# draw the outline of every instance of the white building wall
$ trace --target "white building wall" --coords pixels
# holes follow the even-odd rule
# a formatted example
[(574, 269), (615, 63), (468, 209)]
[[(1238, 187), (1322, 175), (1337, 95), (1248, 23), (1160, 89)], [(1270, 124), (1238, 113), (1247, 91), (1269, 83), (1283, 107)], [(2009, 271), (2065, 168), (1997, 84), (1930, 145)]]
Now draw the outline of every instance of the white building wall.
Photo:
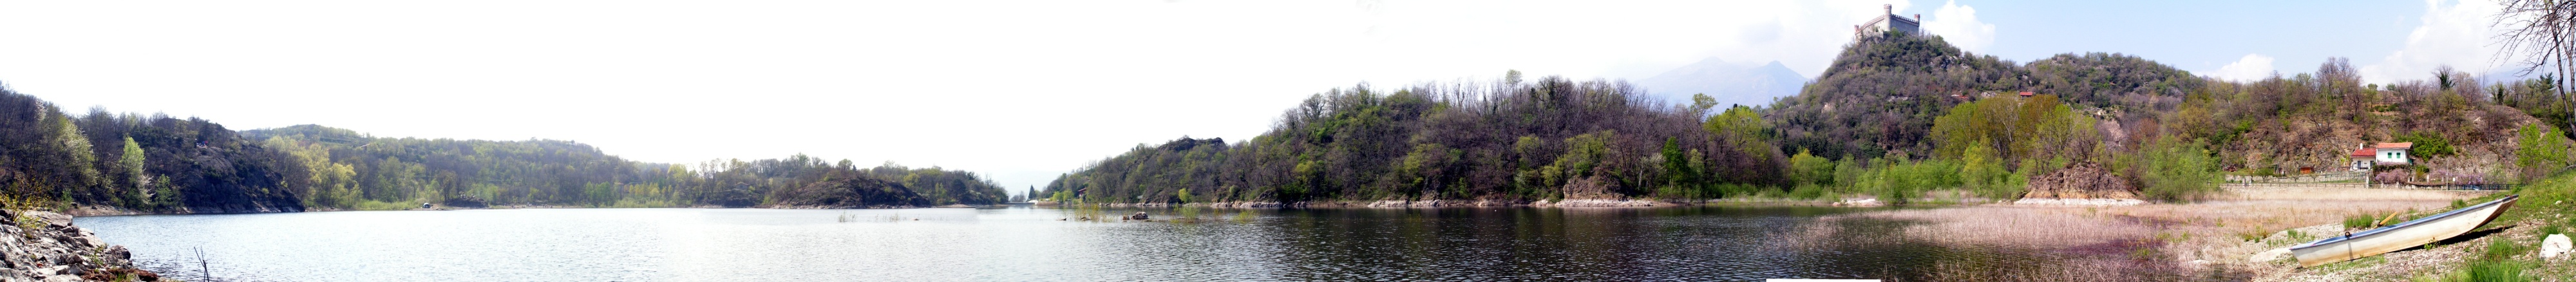
[(2409, 163), (2407, 156), (2407, 150), (2403, 149), (2382, 148), (2380, 149), (2376, 149), (2378, 162), (2387, 163)]

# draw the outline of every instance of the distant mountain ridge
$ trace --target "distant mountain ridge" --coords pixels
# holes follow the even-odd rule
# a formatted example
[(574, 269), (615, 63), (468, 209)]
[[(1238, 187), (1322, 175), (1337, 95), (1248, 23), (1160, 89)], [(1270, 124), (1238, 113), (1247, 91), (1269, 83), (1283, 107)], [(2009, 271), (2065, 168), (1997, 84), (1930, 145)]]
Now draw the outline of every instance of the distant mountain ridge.
[(1718, 58), (1709, 58), (1699, 62), (1675, 68), (1652, 77), (1637, 81), (1638, 85), (1644, 87), (1649, 96), (1681, 103), (1688, 103), (1692, 94), (1707, 94), (1721, 104), (1737, 104), (1751, 106), (1770, 105), (1776, 97), (1796, 96), (1809, 79), (1775, 60), (1759, 66), (1749, 66), (1730, 63)]

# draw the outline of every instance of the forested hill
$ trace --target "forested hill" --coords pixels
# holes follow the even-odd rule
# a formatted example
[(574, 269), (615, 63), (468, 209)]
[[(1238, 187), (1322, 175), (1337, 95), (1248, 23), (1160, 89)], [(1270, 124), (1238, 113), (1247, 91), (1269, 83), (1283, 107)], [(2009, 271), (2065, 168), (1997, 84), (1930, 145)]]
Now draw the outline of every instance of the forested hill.
[[(2347, 59), (2330, 58), (2313, 72), (2241, 82), (2220, 81), (2201, 77), (2140, 57), (2104, 53), (2062, 54), (2024, 64), (1959, 51), (1934, 36), (1886, 36), (1854, 41), (1825, 73), (1798, 96), (1781, 100), (1764, 114), (1777, 126), (1784, 152), (1809, 151), (1824, 159), (1902, 159), (1957, 158), (1971, 142), (1985, 142), (2009, 165), (2029, 157), (2061, 159), (2065, 162), (2116, 163), (2118, 154), (2134, 152), (2160, 136), (2170, 136), (2208, 151), (2211, 168), (2263, 176), (2351, 166), (2345, 156), (2366, 142), (2410, 142), (2426, 147), (2411, 175), (2385, 177), (2389, 181), (2438, 178), (2445, 182), (2494, 183), (2520, 177), (2521, 147), (2516, 136), (2524, 125), (2543, 125), (2541, 129), (2565, 132), (2565, 122), (2545, 122), (2533, 116), (2563, 121), (2569, 108), (2547, 80), (2481, 81), (2470, 74), (2446, 69), (2426, 74), (2425, 78), (2386, 85), (2366, 84)], [(2051, 113), (1957, 113), (1969, 102), (2011, 97), (2031, 92), (2041, 103), (2061, 105), (2091, 125), (2041, 126)], [(2100, 144), (2092, 147), (2064, 146), (2053, 152), (2024, 152), (2043, 148), (2013, 144), (2039, 137), (2071, 138)], [(1952, 130), (1982, 132), (1944, 132), (1939, 124), (1945, 116), (1959, 120)], [(2048, 129), (2063, 133), (2046, 136), (2016, 136), (1994, 132), (2042, 133)], [(2038, 111), (2055, 106), (2022, 109)]]
[[(1690, 198), (1749, 193), (1758, 186), (1776, 186), (1784, 157), (1754, 130), (1761, 122), (1748, 107), (1732, 109), (1710, 120), (1702, 120), (1713, 104), (1669, 105), (1647, 97), (1625, 82), (1575, 81), (1557, 77), (1522, 80), (1516, 71), (1501, 81), (1448, 85), (1429, 84), (1386, 90), (1362, 85), (1320, 93), (1289, 109), (1269, 132), (1242, 143), (1184, 138), (1159, 145), (1141, 145), (1059, 177), (1042, 192), (1059, 200), (1162, 203), (1222, 201), (1410, 200), (1453, 199), (1510, 203), (1549, 199), (1615, 199), (1639, 196)], [(1711, 127), (1731, 134), (1710, 134)]]
[(245, 140), (218, 124), (198, 119), (178, 119), (160, 115), (108, 114), (98, 108), (83, 116), (72, 116), (50, 103), (0, 87), (0, 148), (0, 184), (5, 184), (4, 202), (13, 207), (68, 207), (58, 203), (79, 203), (116, 206), (139, 210), (211, 213), (257, 212), (295, 212), (304, 210), (297, 185), (306, 176), (292, 156)]
[[(784, 158), (755, 160), (722, 159), (693, 164), (660, 164), (625, 160), (585, 144), (553, 140), (504, 141), (373, 137), (350, 130), (311, 125), (235, 132), (205, 120), (113, 113), (95, 107), (85, 115), (67, 115), (51, 103), (0, 88), (0, 154), (0, 180), (13, 204), (68, 208), (71, 204), (158, 213), (293, 212), (311, 209), (399, 209), (432, 202), (465, 207), (512, 205), (602, 207), (756, 206), (776, 202), (852, 202), (870, 206), (981, 205), (1005, 202), (1008, 194), (981, 174), (937, 168), (912, 168), (890, 163), (863, 168), (845, 159), (834, 163), (800, 154)], [(841, 193), (779, 193), (787, 188), (853, 177), (877, 178), (882, 185)], [(892, 203), (800, 199), (800, 195), (867, 198), (919, 199)]]
[(709, 206), (748, 207), (795, 199), (779, 191), (840, 177), (867, 177), (883, 179), (900, 189), (883, 190), (905, 194), (886, 197), (925, 199), (920, 203), (983, 205), (1005, 202), (1008, 194), (980, 174), (935, 168), (911, 168), (889, 163), (873, 167), (859, 167), (847, 159), (834, 163), (801, 154), (777, 159), (750, 160), (715, 160), (694, 164), (660, 164), (625, 160), (585, 144), (556, 140), (507, 141), (370, 137), (350, 130), (311, 125), (247, 131), (245, 135), (298, 157), (314, 174), (311, 204), (336, 207), (443, 201), (458, 206), (495, 205), (557, 205), (622, 207)]
[(1961, 51), (1936, 37), (1893, 33), (1855, 41), (1814, 83), (1768, 107), (1718, 108), (1704, 96), (1692, 105), (1657, 104), (1623, 82), (1577, 81), (1554, 77), (1525, 81), (1515, 71), (1501, 81), (1384, 89), (1362, 86), (1326, 91), (1290, 108), (1268, 132), (1243, 142), (1182, 138), (1159, 145), (1144, 144), (1062, 175), (1042, 193), (1058, 200), (1092, 203), (1179, 203), (1219, 201), (1452, 200), (1483, 204), (1562, 199), (1626, 199), (1688, 200), (1756, 195), (1814, 198), (1866, 193), (1894, 203), (1935, 190), (1956, 190), (1988, 200), (2015, 200), (2035, 191), (2112, 190), (2158, 200), (2188, 200), (2216, 191), (2222, 173), (2261, 176), (2348, 169), (2347, 153), (2374, 142), (2415, 142), (2418, 162), (2374, 169), (2379, 183), (2493, 184), (2540, 176), (2571, 164), (2571, 146), (2561, 122), (2543, 122), (2533, 116), (2565, 117), (2576, 111), (2548, 80), (2482, 81), (2468, 74), (2447, 70), (2392, 85), (2365, 84), (2345, 59), (2331, 58), (2315, 72), (2240, 82), (2207, 79), (2140, 57), (2103, 53), (2063, 54), (2023, 64)]
[(2181, 101), (2185, 90), (2202, 86), (2204, 80), (2177, 69), (2134, 56), (2101, 53), (2063, 54), (2021, 65), (1991, 56), (1964, 52), (1933, 36), (1887, 36), (1861, 39), (1846, 47), (1824, 74), (1794, 97), (1785, 98), (1769, 108), (1766, 116), (1779, 127), (1786, 151), (1809, 150), (1825, 158), (1878, 157), (1894, 152), (1919, 157), (1933, 150), (1929, 139), (1934, 118), (1952, 106), (1975, 99), (2024, 92), (2057, 96), (2059, 100), (2080, 110), (2103, 109), (2106, 116), (2122, 113), (2149, 113), (2169, 109)]

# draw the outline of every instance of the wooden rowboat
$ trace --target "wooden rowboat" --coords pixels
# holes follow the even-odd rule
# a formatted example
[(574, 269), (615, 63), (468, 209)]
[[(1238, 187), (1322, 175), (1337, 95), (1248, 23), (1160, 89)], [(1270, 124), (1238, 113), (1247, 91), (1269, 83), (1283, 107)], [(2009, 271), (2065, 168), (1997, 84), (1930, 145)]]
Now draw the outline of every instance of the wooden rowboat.
[(2519, 195), (2511, 195), (2504, 198), (2398, 224), (2346, 235), (2327, 238), (2291, 247), (2292, 252), (2303, 268), (2372, 256), (2423, 245), (2461, 235), (2474, 230), (2498, 217), (2518, 199)]

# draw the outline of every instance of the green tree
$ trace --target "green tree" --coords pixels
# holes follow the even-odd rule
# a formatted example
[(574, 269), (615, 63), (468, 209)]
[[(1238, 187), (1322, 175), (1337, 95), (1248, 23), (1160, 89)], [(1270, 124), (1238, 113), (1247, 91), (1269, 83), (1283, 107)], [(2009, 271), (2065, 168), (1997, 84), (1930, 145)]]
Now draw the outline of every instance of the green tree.
[(148, 189), (151, 178), (145, 170), (146, 166), (146, 152), (130, 137), (124, 137), (122, 141), (123, 146), (117, 168), (124, 170), (125, 175), (129, 178), (126, 182), (131, 183), (132, 187), (117, 187), (121, 192), (117, 193), (123, 202), (124, 206), (130, 208), (142, 207), (144, 200), (150, 197)]
[(2204, 195), (2218, 191), (2220, 174), (2215, 170), (2214, 159), (2199, 141), (2186, 141), (2170, 134), (2154, 140), (2136, 154), (2132, 154), (2128, 157), (2133, 160), (2129, 170), (2133, 178), (2142, 185), (2141, 189), (2147, 198), (2170, 201), (2192, 200)]
[[(1609, 146), (1616, 135), (1616, 131), (1603, 131), (1579, 135), (1565, 139), (1566, 150), (1551, 167), (1556, 168), (1561, 181), (1572, 182), (1591, 177), (1607, 178), (1612, 181), (1603, 181), (1595, 184), (1604, 184), (1619, 183), (1617, 172), (1605, 169), (1596, 169), (1615, 159), (1614, 150)], [(1597, 190), (1585, 189), (1581, 191), (1564, 191), (1568, 196), (1580, 193), (1617, 193), (1618, 187), (1589, 187), (1602, 189)], [(1568, 184), (1569, 189), (1587, 188), (1579, 185)]]
[(2449, 141), (2436, 132), (2416, 132), (2412, 134), (2401, 135), (2395, 138), (2396, 142), (2414, 143), (2409, 152), (2416, 155), (2428, 157), (2453, 155), (2458, 151)]
[(1730, 138), (1744, 143), (1759, 142), (1767, 142), (1766, 132), (1770, 127), (1759, 115), (1755, 109), (1745, 106), (1737, 105), (1717, 115), (1707, 118), (1703, 127), (1709, 132)]
[(50, 194), (59, 195), (68, 192), (72, 188), (83, 188), (96, 187), (100, 180), (98, 171), (94, 166), (97, 156), (92, 154), (92, 145), (80, 131), (71, 118), (57, 111), (52, 112), (43, 116), (50, 132), (46, 145), (60, 146), (54, 148), (55, 152), (69, 156), (69, 161), (58, 164), (66, 171), (74, 172), (71, 176), (76, 179), (65, 179), (61, 180), (64, 187), (46, 187), (25, 195), (32, 196)]
[(2569, 139), (2565, 138), (2554, 126), (2527, 124), (2518, 129), (2516, 142), (2519, 146), (2515, 152), (2515, 163), (2521, 170), (2521, 178), (2527, 181), (2535, 181), (2568, 166)]
[(1800, 149), (1798, 153), (1790, 157), (1791, 164), (1790, 177), (1794, 185), (1805, 185), (1828, 186), (1835, 185), (1837, 164), (1832, 160), (1814, 155), (1807, 149)]
[(1994, 200), (2012, 200), (2018, 197), (2023, 188), (2010, 181), (2011, 172), (1992, 153), (1992, 148), (1981, 143), (1964, 149), (1958, 173), (1964, 187), (1986, 198)]
[(1663, 182), (1658, 192), (1663, 197), (1681, 199), (1700, 198), (1699, 188), (1702, 184), (1700, 180), (1700, 174), (1691, 164), (1694, 157), (1685, 153), (1678, 144), (1677, 138), (1668, 137), (1663, 144), (1659, 156), (1664, 175)]

